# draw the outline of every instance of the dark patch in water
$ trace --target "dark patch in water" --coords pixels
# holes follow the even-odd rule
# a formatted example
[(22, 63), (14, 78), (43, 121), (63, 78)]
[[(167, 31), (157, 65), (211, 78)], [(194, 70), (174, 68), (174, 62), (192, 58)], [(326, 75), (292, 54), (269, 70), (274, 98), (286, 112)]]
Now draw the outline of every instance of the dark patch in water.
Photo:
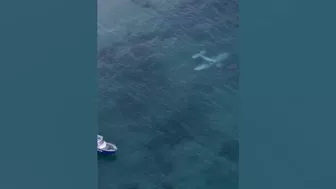
[(140, 189), (140, 185), (137, 183), (130, 183), (128, 184), (127, 184), (121, 188), (125, 189)]
[(224, 157), (231, 161), (236, 162), (238, 162), (239, 158), (239, 144), (238, 140), (231, 140), (223, 143), (222, 144), (221, 151), (220, 149), (219, 155), (222, 157)]
[[(211, 165), (204, 171), (207, 173), (208, 173), (205, 178), (204, 178), (209, 188), (217, 188), (216, 186), (226, 185), (225, 186), (225, 188), (238, 188), (238, 173), (230, 168), (225, 166), (224, 164), (218, 161), (213, 161)], [(224, 169), (225, 171), (222, 170)]]
[(128, 40), (128, 44), (139, 44), (150, 41), (154, 39), (158, 36), (158, 33), (154, 32), (149, 32), (145, 33), (138, 33), (134, 36), (130, 37)]
[(192, 88), (196, 91), (205, 93), (206, 94), (212, 94), (210, 93), (214, 92), (214, 87), (210, 85), (201, 84), (199, 83), (194, 83), (196, 84), (192, 84)]
[(166, 176), (170, 175), (172, 173), (173, 169), (173, 163), (170, 157), (170, 153), (165, 148), (161, 148), (154, 152), (150, 152), (142, 161), (142, 166), (146, 167), (145, 168), (145, 173), (153, 173), (162, 174)]
[(207, 125), (207, 121), (208, 121), (206, 116), (209, 111), (207, 107), (199, 102), (200, 96), (190, 96), (185, 100), (188, 100), (180, 103), (184, 106), (181, 108), (175, 109), (172, 115), (165, 119), (159, 121), (155, 124), (155, 129), (161, 133), (156, 135), (147, 145), (147, 148), (153, 151), (156, 151), (160, 149), (166, 144), (168, 149), (175, 147), (175, 146), (190, 140), (193, 140), (195, 135), (201, 135), (203, 128)]
[(109, 162), (112, 162), (117, 160), (117, 156), (115, 155), (111, 155), (97, 154), (98, 156), (98, 160)]
[(147, 47), (143, 45), (136, 45), (138, 46), (133, 46), (130, 51), (135, 58), (139, 59), (139, 58), (143, 59), (147, 59), (147, 57), (155, 53)]
[(156, 153), (157, 153), (157, 151), (164, 148), (168, 150), (181, 143), (188, 140), (192, 140), (193, 138), (191, 134), (184, 127), (181, 123), (176, 120), (168, 120), (167, 123), (166, 123), (158, 128), (156, 128), (159, 132), (163, 133), (155, 137), (146, 145), (148, 149)]
[(156, 8), (153, 3), (147, 0), (131, 0), (131, 2), (143, 8), (150, 8), (154, 9)]
[(161, 184), (162, 188), (163, 189), (174, 189), (174, 186), (172, 182), (165, 181)]
[(142, 101), (135, 98), (128, 94), (124, 93), (123, 94), (116, 96), (116, 106), (119, 107), (118, 110), (119, 111), (126, 117), (131, 118), (137, 118), (143, 112), (145, 112), (148, 107), (147, 105), (142, 102)]
[(111, 64), (116, 61), (115, 56), (118, 49), (114, 47), (108, 47), (103, 49), (98, 52), (98, 60), (99, 60), (107, 64)]

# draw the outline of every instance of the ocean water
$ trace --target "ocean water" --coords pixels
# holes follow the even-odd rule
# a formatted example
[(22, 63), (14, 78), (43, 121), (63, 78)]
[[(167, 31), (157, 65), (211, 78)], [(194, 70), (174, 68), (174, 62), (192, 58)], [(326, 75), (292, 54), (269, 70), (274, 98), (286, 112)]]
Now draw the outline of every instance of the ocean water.
[[(98, 156), (98, 173), (99, 189), (238, 189), (238, 148), (239, 144), (237, 131), (238, 105), (239, 59), (238, 48), (239, 6), (237, 0), (98, 0), (98, 47), (99, 97), (98, 101), (99, 133), (120, 148), (116, 157)], [(214, 56), (224, 52), (230, 53), (229, 58), (222, 63), (221, 67), (214, 66), (200, 71), (193, 71), (194, 67), (202, 63), (202, 59), (191, 59), (192, 55), (202, 50), (206, 50), (206, 56)]]

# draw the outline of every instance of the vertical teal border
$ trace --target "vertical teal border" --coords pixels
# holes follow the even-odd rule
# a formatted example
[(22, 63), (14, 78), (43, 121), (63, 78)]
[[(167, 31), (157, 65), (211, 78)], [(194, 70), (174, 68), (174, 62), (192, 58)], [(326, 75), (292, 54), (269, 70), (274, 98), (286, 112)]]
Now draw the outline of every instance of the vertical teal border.
[(335, 83), (336, 79), (335, 40), (335, 34), (336, 28), (334, 23), (335, 13), (335, 2), (326, 2), (295, 0), (272, 0), (259, 0), (255, 1), (240, 1), (240, 19), (241, 63), (240, 91), (241, 103), (240, 142), (240, 189), (281, 189), (288, 188), (303, 189), (336, 188), (335, 178), (336, 158), (335, 146), (336, 142), (336, 118), (335, 114), (336, 100), (336, 92)]
[(97, 79), (96, 68), (96, 1), (34, 0), (32, 1), (7, 1), (1, 3), (0, 62), (0, 123), (1, 127), (0, 142), (1, 151), (0, 166), (0, 188), (13, 189), (23, 188), (28, 189), (92, 189), (97, 188), (97, 158), (95, 142), (97, 129), (96, 90), (96, 83)]

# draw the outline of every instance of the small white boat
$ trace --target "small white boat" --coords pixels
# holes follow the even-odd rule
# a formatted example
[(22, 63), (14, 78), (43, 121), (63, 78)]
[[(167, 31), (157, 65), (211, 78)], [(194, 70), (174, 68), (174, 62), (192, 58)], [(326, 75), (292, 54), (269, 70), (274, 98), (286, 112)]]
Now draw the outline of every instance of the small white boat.
[(116, 145), (108, 142), (104, 141), (103, 136), (99, 135), (97, 135), (97, 152), (103, 154), (112, 154), (116, 153), (116, 152), (118, 149)]

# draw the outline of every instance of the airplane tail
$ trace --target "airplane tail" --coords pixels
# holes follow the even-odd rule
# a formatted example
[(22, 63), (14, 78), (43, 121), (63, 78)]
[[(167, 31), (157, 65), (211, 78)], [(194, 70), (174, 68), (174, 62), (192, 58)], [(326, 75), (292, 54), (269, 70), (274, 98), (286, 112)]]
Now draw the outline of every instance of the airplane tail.
[(195, 59), (200, 57), (204, 55), (206, 51), (204, 50), (200, 51), (200, 52), (193, 55), (192, 58)]

